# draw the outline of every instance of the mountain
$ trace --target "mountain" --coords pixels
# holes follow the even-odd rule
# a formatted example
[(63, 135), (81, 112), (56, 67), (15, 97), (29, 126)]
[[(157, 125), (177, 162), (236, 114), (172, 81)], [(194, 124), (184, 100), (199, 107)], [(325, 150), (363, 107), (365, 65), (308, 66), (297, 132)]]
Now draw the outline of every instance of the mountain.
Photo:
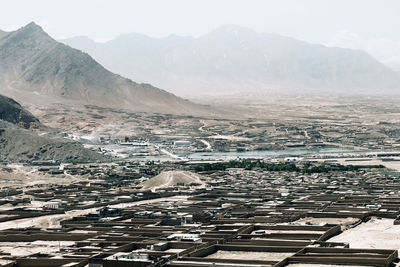
[(0, 40), (0, 93), (10, 96), (23, 103), (34, 101), (44, 104), (51, 102), (91, 104), (100, 106), (122, 108), (138, 111), (145, 111), (165, 113), (190, 113), (201, 112), (210, 113), (206, 107), (192, 103), (165, 91), (154, 87), (149, 84), (140, 84), (112, 73), (99, 64), (87, 54), (56, 41), (43, 31), (41, 27), (33, 22), (18, 30), (3, 35)]
[(0, 120), (6, 121), (24, 128), (27, 129), (33, 127), (38, 127), (42, 125), (37, 118), (33, 116), (30, 112), (25, 109), (18, 103), (14, 100), (10, 98), (0, 95)]
[(337, 33), (329, 40), (325, 44), (328, 46), (340, 47), (344, 48), (357, 49), (365, 51), (377, 59), (384, 64), (397, 71), (400, 71), (400, 42), (397, 41), (390, 38), (369, 38), (348, 30), (342, 30)]
[(135, 33), (122, 35), (106, 43), (97, 43), (86, 37), (79, 37), (63, 40), (64, 43), (87, 52), (106, 67), (115, 72), (138, 81), (151, 83), (181, 95), (248, 93), (387, 93), (398, 92), (400, 85), (400, 74), (387, 67), (365, 52), (358, 50), (345, 49), (314, 44), (275, 34), (259, 33), (249, 29), (232, 25), (226, 25), (198, 38), (171, 35), (163, 38), (153, 38)]
[(60, 162), (82, 162), (105, 161), (106, 159), (104, 156), (85, 148), (79, 143), (60, 138), (55, 135), (48, 134), (47, 132), (42, 132), (39, 137), (39, 132), (28, 130), (34, 128), (37, 130), (49, 129), (40, 123), (38, 119), (25, 109), (17, 102), (10, 98), (0, 95), (0, 162), (31, 162), (37, 160), (54, 160)]

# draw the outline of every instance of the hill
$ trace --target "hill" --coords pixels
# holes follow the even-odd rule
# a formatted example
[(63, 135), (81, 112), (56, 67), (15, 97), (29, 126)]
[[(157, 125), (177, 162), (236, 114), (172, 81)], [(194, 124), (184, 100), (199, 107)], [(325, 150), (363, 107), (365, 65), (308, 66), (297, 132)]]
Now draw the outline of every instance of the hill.
[[(41, 124), (38, 119), (25, 109), (17, 102), (10, 98), (0, 95), (0, 162), (23, 162), (27, 163), (35, 161), (52, 160), (59, 162), (82, 162), (107, 161), (104, 156), (93, 151), (85, 148), (79, 143), (70, 141), (59, 137), (54, 133), (50, 134), (42, 130), (52, 130)], [(34, 127), (35, 131), (30, 130)]]
[(152, 190), (180, 185), (188, 185), (192, 184), (198, 186), (204, 186), (203, 178), (199, 175), (186, 171), (165, 171), (154, 177), (142, 183), (144, 189), (150, 189)]
[(18, 103), (14, 100), (10, 98), (0, 95), (0, 120), (6, 121), (26, 129), (33, 127), (37, 127), (42, 126), (38, 119), (31, 114), (30, 112), (25, 109)]
[(87, 104), (139, 111), (179, 114), (191, 113), (210, 114), (210, 110), (206, 107), (185, 100), (163, 90), (154, 87), (149, 84), (140, 84), (112, 73), (99, 64), (87, 54), (56, 41), (43, 31), (41, 27), (33, 22), (18, 30), (7, 33), (0, 38), (0, 93), (14, 98), (23, 103), (35, 101), (40, 104), (45, 104), (52, 102)]
[(148, 82), (181, 95), (249, 93), (315, 93), (319, 94), (356, 93), (366, 94), (385, 93), (397, 93), (400, 86), (400, 74), (387, 67), (365, 52), (357, 50), (330, 47), (305, 42), (275, 34), (261, 33), (245, 28), (233, 25), (227, 25), (197, 38), (172, 35), (164, 38), (154, 38), (134, 33), (122, 35), (106, 43), (97, 43), (85, 37), (79, 37), (63, 40), (64, 43), (87, 52), (106, 67), (115, 72), (138, 81)]
[(53, 160), (57, 162), (71, 162), (75, 163), (102, 161), (106, 159), (101, 155), (95, 152), (85, 148), (79, 143), (63, 140), (59, 138), (50, 138), (39, 136), (33, 132), (19, 128), (0, 128), (0, 161), (7, 162), (28, 162), (36, 161)]

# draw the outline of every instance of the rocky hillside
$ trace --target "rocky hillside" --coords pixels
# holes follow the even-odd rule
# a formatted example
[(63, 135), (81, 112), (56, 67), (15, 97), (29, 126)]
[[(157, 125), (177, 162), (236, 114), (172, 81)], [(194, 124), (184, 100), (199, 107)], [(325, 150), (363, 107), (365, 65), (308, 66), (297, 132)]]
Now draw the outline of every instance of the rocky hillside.
[(14, 100), (10, 98), (0, 95), (0, 120), (6, 121), (26, 129), (33, 127), (41, 126), (41, 124), (37, 118), (33, 116), (30, 112), (25, 109), (18, 103)]
[(0, 93), (10, 96), (23, 103), (34, 101), (44, 104), (50, 102), (77, 103), (111, 107), (124, 108), (137, 111), (145, 111), (165, 113), (211, 113), (206, 107), (192, 103), (165, 91), (154, 87), (148, 84), (140, 84), (112, 73), (99, 64), (87, 54), (56, 41), (43, 31), (41, 27), (31, 22), (26, 26), (16, 31), (7, 33), (0, 38)]
[[(49, 160), (53, 160), (59, 162), (86, 162), (103, 161), (107, 160), (104, 156), (93, 151), (85, 148), (79, 143), (70, 141), (59, 137), (55, 134), (49, 134), (42, 130), (51, 130), (41, 124), (38, 119), (25, 109), (18, 103), (12, 99), (0, 95), (0, 162), (27, 162)], [(33, 127), (37, 131), (30, 131)]]
[(81, 144), (60, 139), (57, 139), (42, 137), (30, 131), (19, 128), (4, 128), (0, 130), (0, 161), (5, 162), (27, 162), (49, 160), (54, 160), (58, 162), (78, 162), (76, 163), (86, 162), (103, 161), (106, 159), (101, 155), (88, 149), (84, 148)]
[(85, 37), (77, 37), (62, 41), (65, 43), (88, 53), (110, 70), (138, 81), (151, 83), (181, 95), (249, 93), (316, 93), (320, 94), (353, 93), (397, 93), (400, 88), (400, 75), (361, 50), (344, 49), (314, 44), (275, 34), (261, 33), (240, 26), (227, 25), (197, 38), (172, 35), (164, 38), (153, 38), (135, 33), (122, 35), (106, 43), (97, 43)]

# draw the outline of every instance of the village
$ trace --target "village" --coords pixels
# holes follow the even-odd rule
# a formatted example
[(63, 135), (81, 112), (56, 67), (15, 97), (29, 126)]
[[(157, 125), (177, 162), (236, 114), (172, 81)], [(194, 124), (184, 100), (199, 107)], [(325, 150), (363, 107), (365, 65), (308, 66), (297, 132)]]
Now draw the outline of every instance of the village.
[(58, 177), (80, 177), (70, 184), (40, 183), (11, 187), (3, 186), (1, 192), (0, 221), (0, 264), (7, 267), (58, 266), (86, 266), (90, 267), (113, 266), (314, 266), (390, 266), (396, 264), (400, 247), (400, 185), (397, 174), (380, 165), (346, 166), (335, 163), (304, 162), (300, 163), (284, 162), (275, 163), (256, 160), (206, 163), (138, 163), (124, 162), (109, 164), (87, 164), (60, 166), (41, 165), (34, 168), (35, 172)]

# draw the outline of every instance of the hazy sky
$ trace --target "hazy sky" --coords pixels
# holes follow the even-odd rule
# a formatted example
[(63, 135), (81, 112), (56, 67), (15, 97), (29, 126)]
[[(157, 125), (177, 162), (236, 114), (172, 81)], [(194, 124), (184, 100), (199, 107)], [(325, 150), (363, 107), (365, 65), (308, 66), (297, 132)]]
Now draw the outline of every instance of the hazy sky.
[(122, 33), (136, 32), (158, 37), (172, 34), (198, 36), (224, 24), (235, 24), (249, 27), (258, 31), (278, 33), (304, 40), (320, 43), (325, 43), (339, 33), (344, 32), (351, 32), (368, 39), (386, 38), (392, 40), (400, 40), (400, 0), (240, 0), (144, 0), (140, 1), (132, 0), (2, 0), (0, 12), (0, 29), (7, 30), (13, 30), (31, 21), (35, 21), (54, 37), (60, 39), (80, 35), (85, 35), (97, 40), (105, 40), (110, 39)]

